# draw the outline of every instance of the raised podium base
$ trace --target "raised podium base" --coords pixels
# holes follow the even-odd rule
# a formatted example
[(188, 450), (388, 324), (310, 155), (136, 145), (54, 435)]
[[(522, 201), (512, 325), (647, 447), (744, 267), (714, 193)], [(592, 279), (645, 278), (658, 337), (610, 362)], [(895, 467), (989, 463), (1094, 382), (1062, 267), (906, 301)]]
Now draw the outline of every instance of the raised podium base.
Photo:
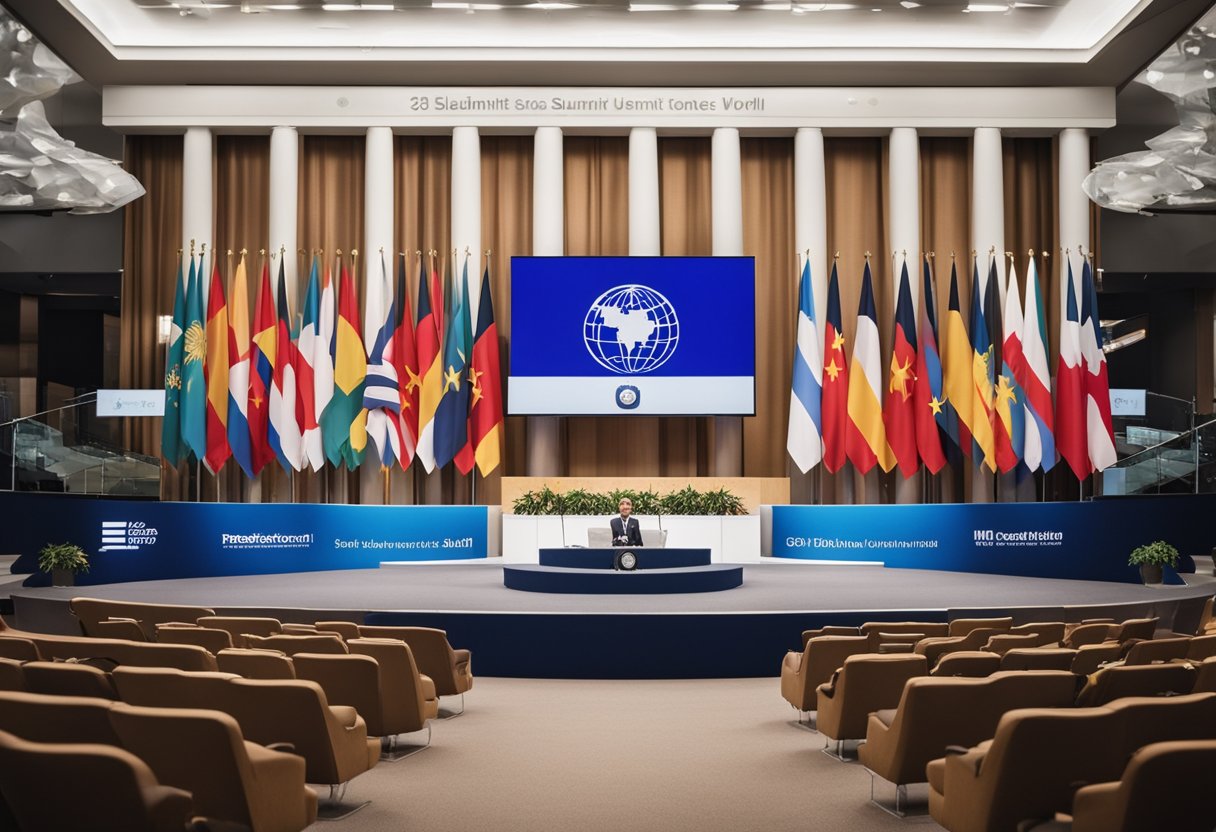
[(671, 594), (716, 592), (740, 587), (743, 582), (743, 566), (722, 564), (668, 569), (641, 569), (630, 572), (621, 572), (600, 568), (569, 568), (550, 566), (520, 564), (503, 566), (504, 585), (508, 588), (522, 591), (565, 594)]

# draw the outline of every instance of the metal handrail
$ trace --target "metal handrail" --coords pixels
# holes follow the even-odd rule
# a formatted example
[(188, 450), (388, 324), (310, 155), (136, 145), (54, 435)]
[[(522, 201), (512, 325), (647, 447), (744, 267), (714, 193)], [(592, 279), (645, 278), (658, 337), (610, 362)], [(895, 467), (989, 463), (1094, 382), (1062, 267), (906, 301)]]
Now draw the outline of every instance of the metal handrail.
[(1144, 455), (1191, 436), (1206, 428), (1216, 425), (1216, 417), (1202, 424), (1196, 426), (1176, 436), (1152, 446), (1145, 448), (1118, 461), (1121, 464), (1134, 459), (1139, 456)]

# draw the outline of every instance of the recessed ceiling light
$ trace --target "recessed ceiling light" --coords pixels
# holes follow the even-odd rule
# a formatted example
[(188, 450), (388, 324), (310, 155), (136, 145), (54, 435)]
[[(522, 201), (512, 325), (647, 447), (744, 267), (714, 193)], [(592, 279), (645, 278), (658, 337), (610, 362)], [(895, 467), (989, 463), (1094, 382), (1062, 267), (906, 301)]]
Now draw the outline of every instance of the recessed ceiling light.
[(980, 12), (1001, 13), (1008, 12), (1011, 8), (1008, 3), (969, 3), (967, 7), (962, 11), (967, 12)]
[(365, 11), (394, 11), (396, 7), (392, 4), (368, 4), (364, 3), (359, 7)]
[(735, 11), (740, 7), (734, 3), (722, 3), (704, 2), (702, 3), (695, 3), (689, 7), (694, 10), (707, 11)]
[(535, 2), (527, 4), (524, 8), (530, 8), (542, 10), (557, 10), (577, 8), (575, 4), (560, 2), (545, 2)]
[(676, 5), (666, 4), (638, 3), (630, 3), (629, 7), (629, 11), (634, 12), (674, 11), (682, 8)]

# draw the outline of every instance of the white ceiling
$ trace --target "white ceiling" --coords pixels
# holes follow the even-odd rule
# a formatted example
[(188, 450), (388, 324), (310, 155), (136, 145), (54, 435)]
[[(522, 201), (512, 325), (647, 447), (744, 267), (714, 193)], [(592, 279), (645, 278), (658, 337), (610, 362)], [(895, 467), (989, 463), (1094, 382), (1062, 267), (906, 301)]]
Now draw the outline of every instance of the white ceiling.
[(831, 4), (781, 0), (718, 0), (739, 7), (730, 11), (696, 10), (694, 0), (677, 0), (678, 11), (630, 11), (630, 0), (562, 0), (572, 8), (553, 8), (554, 0), (505, 0), (467, 3), (461, 8), (435, 8), (435, 0), (396, 0), (388, 10), (325, 10), (321, 0), (218, 2), (205, 0), (0, 0), (58, 54), (93, 84), (416, 84), (816, 86), (1122, 85), (1210, 6), (1211, 0), (1039, 0), (1011, 3), (958, 0), (876, 0)]

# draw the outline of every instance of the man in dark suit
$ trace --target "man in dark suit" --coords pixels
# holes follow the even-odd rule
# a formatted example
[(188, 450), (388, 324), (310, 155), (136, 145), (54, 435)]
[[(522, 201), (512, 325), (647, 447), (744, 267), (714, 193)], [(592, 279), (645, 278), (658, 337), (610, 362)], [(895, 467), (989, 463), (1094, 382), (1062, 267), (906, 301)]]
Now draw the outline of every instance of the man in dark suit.
[(620, 546), (639, 547), (643, 546), (638, 519), (630, 517), (632, 510), (632, 501), (628, 498), (621, 498), (618, 507), (620, 515), (611, 519), (610, 524), (614, 546)]

